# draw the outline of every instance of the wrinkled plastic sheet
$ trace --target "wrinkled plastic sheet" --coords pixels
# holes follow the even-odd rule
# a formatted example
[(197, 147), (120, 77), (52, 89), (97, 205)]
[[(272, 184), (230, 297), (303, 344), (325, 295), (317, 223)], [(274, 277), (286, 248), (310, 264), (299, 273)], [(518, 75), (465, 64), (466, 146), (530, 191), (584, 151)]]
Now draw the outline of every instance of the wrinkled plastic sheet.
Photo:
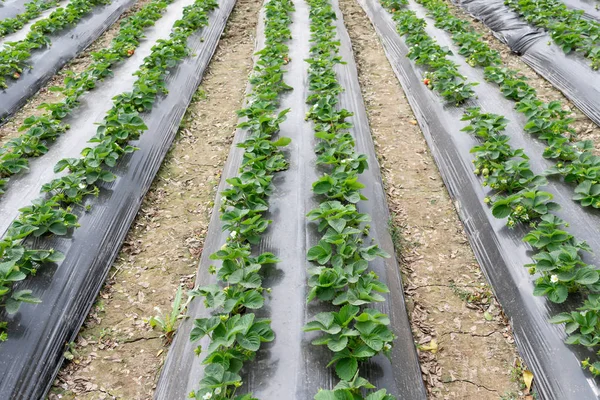
[(4, 2), (0, 1), (0, 21), (8, 18), (12, 18), (26, 10), (25, 6), (26, 0), (5, 0)]
[[(339, 381), (333, 369), (325, 367), (333, 355), (327, 348), (310, 344), (316, 335), (304, 333), (301, 328), (317, 313), (331, 310), (315, 302), (307, 304), (306, 251), (316, 244), (320, 235), (313, 224), (307, 224), (306, 214), (320, 202), (312, 193), (312, 183), (321, 173), (315, 168), (314, 139), (312, 125), (303, 119), (309, 108), (305, 103), (308, 92), (307, 64), (303, 61), (309, 57), (309, 24), (307, 3), (295, 0), (296, 11), (293, 15), (292, 38), (288, 43), (291, 62), (283, 79), (295, 89), (282, 97), (281, 109), (291, 108), (279, 134), (293, 139), (285, 151), (290, 164), (289, 170), (277, 173), (274, 181), (275, 193), (269, 198), (269, 217), (273, 221), (255, 252), (271, 251), (282, 259), (280, 263), (265, 269), (264, 286), (273, 289), (257, 316), (270, 318), (276, 337), (275, 342), (262, 344), (255, 360), (247, 363), (242, 371), (244, 384), (240, 389), (264, 400), (285, 399), (310, 400), (320, 388), (331, 389)], [(392, 329), (398, 337), (394, 344), (391, 361), (384, 357), (377, 357), (360, 367), (361, 374), (379, 388), (385, 388), (400, 399), (427, 399), (404, 301), (400, 272), (397, 261), (393, 258), (371, 262), (372, 267), (391, 290), (386, 302), (374, 306), (390, 315)], [(363, 174), (361, 181), (367, 185), (363, 192), (370, 200), (359, 203), (359, 210), (373, 217), (371, 235), (389, 254), (395, 253), (387, 227), (389, 218), (385, 195), (359, 85), (349, 37), (344, 27), (341, 13), (334, 2), (338, 17), (337, 28), (342, 44), (341, 55), (348, 63), (337, 70), (340, 82), (346, 90), (341, 96), (341, 105), (355, 113), (352, 118), (358, 151), (368, 155), (370, 169)], [(155, 394), (157, 400), (182, 400), (198, 386), (203, 374), (202, 358), (195, 357), (194, 350), (199, 343), (191, 343), (189, 337), (194, 319), (209, 316), (211, 312), (205, 308), (201, 299), (196, 299), (190, 305), (187, 318), (179, 327), (161, 374)], [(220, 196), (216, 196), (215, 206), (204, 247), (196, 284), (203, 285), (215, 283), (215, 278), (206, 271), (210, 264), (209, 256), (221, 247), (226, 238), (219, 219)], [(237, 175), (243, 153), (235, 144), (244, 140), (244, 131), (237, 130), (218, 191), (226, 187), (225, 179)], [(256, 48), (263, 48), (262, 16), (259, 23)], [(209, 345), (206, 340), (200, 342), (204, 349)]]
[(598, 8), (600, 4), (597, 0), (560, 0), (569, 8), (575, 10), (579, 10), (584, 12), (583, 17), (600, 22), (600, 9)]
[[(531, 248), (521, 241), (526, 231), (520, 227), (510, 230), (505, 226), (505, 221), (494, 218), (482, 199), (490, 192), (481, 185), (480, 179), (473, 172), (471, 149), (479, 141), (461, 130), (467, 123), (460, 121), (466, 107), (479, 106), (484, 111), (503, 115), (510, 121), (505, 133), (511, 137), (511, 145), (515, 148), (523, 148), (530, 157), (531, 169), (539, 174), (551, 164), (541, 156), (545, 145), (524, 132), (525, 117), (513, 109), (514, 103), (504, 98), (496, 86), (485, 81), (482, 72), (467, 65), (461, 56), (451, 57), (459, 66), (459, 71), (471, 82), (475, 81), (481, 83), (474, 88), (477, 97), (460, 108), (442, 104), (443, 100), (423, 84), (421, 69), (406, 57), (409, 49), (396, 30), (396, 24), (377, 1), (358, 0), (374, 25), (395, 73), (403, 88), (458, 212), (478, 261), (512, 326), (518, 350), (533, 373), (541, 399), (571, 400), (596, 399), (600, 393), (598, 383), (580, 367), (579, 361), (589, 357), (596, 360), (595, 353), (581, 346), (570, 346), (563, 343), (566, 336), (563, 326), (547, 323), (550, 317), (560, 312), (572, 310), (583, 300), (572, 295), (565, 304), (554, 304), (541, 297), (533, 296), (533, 281), (524, 265), (531, 262)], [(552, 193), (562, 208), (557, 214), (571, 224), (567, 230), (579, 239), (587, 241), (597, 256), (584, 255), (585, 262), (598, 265), (600, 250), (600, 215), (583, 207), (571, 200), (574, 186), (552, 179), (544, 189)], [(457, 55), (457, 49), (445, 32), (434, 27), (432, 21), (428, 20), (427, 32), (442, 46), (446, 46)], [(419, 17), (424, 17), (425, 10), (411, 2), (410, 8), (416, 11)]]
[(37, 17), (30, 20), (20, 29), (3, 37), (0, 37), (0, 49), (3, 48), (5, 43), (10, 42), (19, 41), (25, 39), (30, 30), (31, 26), (38, 21), (47, 17), (59, 7), (64, 7), (69, 4), (69, 0), (62, 0), (58, 5), (58, 6), (44, 11)]
[(51, 44), (49, 47), (33, 50), (30, 59), (26, 61), (27, 65), (33, 67), (24, 69), (19, 80), (7, 79), (8, 88), (0, 91), (0, 124), (5, 123), (6, 119), (16, 112), (32, 96), (41, 88), (68, 62), (84, 50), (118, 19), (122, 13), (132, 6), (135, 0), (112, 0), (110, 4), (94, 8), (88, 15), (83, 18), (74, 26), (61, 31), (56, 35), (50, 35)]
[[(102, 187), (98, 198), (88, 199), (86, 203), (93, 207), (86, 214), (79, 208), (75, 210), (80, 216), (80, 227), (67, 237), (51, 237), (29, 241), (30, 246), (40, 248), (55, 248), (65, 254), (65, 260), (56, 267), (44, 266), (36, 275), (20, 283), (16, 289), (31, 289), (43, 302), (39, 304), (23, 304), (15, 316), (0, 315), (0, 319), (8, 322), (8, 341), (0, 345), (0, 391), (2, 399), (21, 400), (42, 399), (49, 388), (61, 365), (66, 343), (74, 340), (102, 285), (147, 191), (177, 131), (179, 124), (213, 54), (234, 2), (221, 1), (220, 7), (210, 14), (209, 25), (188, 39), (192, 56), (173, 69), (167, 80), (169, 94), (156, 102), (152, 112), (142, 115), (148, 129), (135, 144), (140, 150), (120, 161), (113, 171), (117, 176), (117, 180)], [(98, 91), (84, 96), (77, 115), (69, 118), (73, 128), (60, 138), (45, 156), (33, 161), (31, 171), (27, 174), (17, 176), (10, 182), (6, 194), (0, 200), (0, 232), (4, 232), (16, 215), (18, 207), (26, 205), (37, 196), (42, 183), (49, 181), (53, 177), (52, 168), (55, 162), (62, 157), (76, 156), (95, 133), (95, 122), (99, 122), (111, 105), (110, 99), (115, 95), (131, 88), (135, 78), (131, 74), (136, 71), (156, 40), (168, 37), (173, 22), (182, 17), (182, 8), (194, 0), (175, 0), (154, 27), (148, 30), (144, 41), (133, 56), (115, 70), (115, 74)]]
[(530, 26), (500, 0), (452, 0), (458, 5), (490, 28), (498, 39), (509, 46), (512, 51), (520, 55), (522, 60), (559, 90), (596, 124), (600, 126), (600, 71), (595, 71), (591, 69), (589, 60), (577, 54), (566, 54), (558, 47), (544, 30)]

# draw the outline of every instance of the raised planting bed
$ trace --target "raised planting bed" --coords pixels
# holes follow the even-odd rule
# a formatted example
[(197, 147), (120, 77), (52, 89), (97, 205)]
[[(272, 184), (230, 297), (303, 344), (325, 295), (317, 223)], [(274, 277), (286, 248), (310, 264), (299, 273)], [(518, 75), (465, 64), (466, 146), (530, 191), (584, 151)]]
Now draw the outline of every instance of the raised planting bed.
[[(599, 215), (587, 211), (571, 200), (573, 189), (561, 181), (540, 176), (550, 165), (542, 156), (545, 149), (543, 144), (523, 132), (526, 120), (492, 83), (486, 82), (482, 71), (472, 68), (464, 58), (441, 50), (436, 57), (439, 63), (432, 63), (433, 58), (419, 58), (419, 54), (446, 47), (458, 54), (458, 49), (448, 34), (419, 17), (425, 13), (414, 2), (388, 1), (383, 3), (387, 9), (376, 3), (361, 1), (382, 40), (389, 59), (405, 91), (460, 215), (478, 260), (512, 325), (519, 350), (535, 377), (537, 390), (541, 398), (554, 399), (594, 398), (598, 390), (593, 363), (597, 358), (593, 351), (581, 345), (572, 345), (587, 340), (580, 336), (565, 343), (568, 334), (563, 327), (554, 325), (549, 321), (560, 323), (567, 318), (560, 313), (574, 311), (593, 298), (598, 280), (597, 258), (578, 242), (585, 240), (596, 254), (600, 248), (598, 240)], [(573, 247), (575, 264), (565, 269), (545, 269), (538, 261), (548, 253)], [(440, 83), (440, 75), (451, 83), (468, 87), (472, 92), (459, 101), (451, 96)], [(569, 232), (550, 250), (534, 238), (555, 231)], [(554, 219), (552, 223), (546, 222), (553, 214), (569, 223), (568, 227)], [(576, 325), (568, 333), (580, 333)], [(573, 279), (561, 273), (569, 271)], [(582, 279), (589, 272), (589, 279)]]
[(488, 1), (474, 0), (456, 0), (457, 5), (489, 27), (498, 39), (509, 46), (512, 51), (520, 55), (522, 60), (559, 90), (596, 124), (600, 124), (600, 71), (591, 68), (587, 59), (580, 55), (573, 53), (566, 54), (561, 48), (553, 42), (549, 34), (543, 30), (532, 26), (520, 18), (517, 13), (504, 4), (503, 0), (492, 0)]
[(164, 11), (172, 1), (168, 0), (153, 0), (122, 22), (119, 30), (109, 46), (93, 53), (93, 62), (81, 72), (67, 75), (60, 86), (53, 87), (53, 91), (58, 91), (63, 95), (60, 99), (44, 103), (40, 106), (46, 111), (42, 113), (33, 113), (27, 116), (17, 130), (23, 132), (18, 136), (9, 140), (0, 147), (0, 195), (4, 193), (11, 176), (27, 172), (29, 168), (29, 160), (46, 154), (50, 145), (61, 135), (71, 127), (62, 121), (71, 115), (80, 105), (79, 99), (85, 94), (102, 84), (104, 80), (112, 75), (114, 66), (134, 55), (135, 51), (140, 45), (146, 30), (164, 15)]
[(104, 3), (98, 0), (97, 4), (93, 3), (83, 8), (84, 12), (78, 13), (78, 17), (63, 16), (64, 18), (76, 21), (75, 26), (71, 23), (61, 23), (62, 28), (47, 33), (45, 29), (55, 29), (48, 26), (48, 21), (54, 18), (53, 13), (65, 14), (67, 9), (70, 5), (77, 7), (77, 2), (70, 2), (63, 8), (57, 9), (46, 18), (37, 21), (34, 25), (39, 24), (38, 32), (9, 46), (6, 42), (0, 51), (0, 125), (15, 112), (65, 65), (69, 61), (84, 50), (118, 19), (134, 2), (133, 0), (116, 0)]

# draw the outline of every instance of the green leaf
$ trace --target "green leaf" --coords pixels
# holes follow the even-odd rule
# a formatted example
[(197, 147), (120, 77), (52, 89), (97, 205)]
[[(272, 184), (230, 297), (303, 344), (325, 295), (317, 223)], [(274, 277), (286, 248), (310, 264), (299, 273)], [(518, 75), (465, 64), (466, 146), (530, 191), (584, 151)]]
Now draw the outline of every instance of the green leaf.
[(279, 147), (283, 147), (288, 145), (292, 142), (291, 138), (285, 137), (280, 137), (278, 140), (273, 142), (273, 145)]
[(366, 400), (392, 400), (395, 398), (390, 395), (388, 395), (386, 389), (382, 389), (374, 393), (369, 394), (365, 399)]
[(34, 304), (41, 303), (40, 299), (33, 296), (32, 294), (32, 290), (28, 290), (27, 289), (23, 290), (20, 290), (13, 293), (11, 297), (16, 300), (22, 302), (24, 302)]
[(335, 392), (330, 390), (319, 390), (319, 392), (315, 395), (314, 400), (340, 400), (338, 396), (336, 396)]
[(495, 203), (492, 208), (492, 212), (493, 216), (499, 219), (502, 219), (508, 217), (511, 213), (512, 210), (508, 205)]
[(252, 291), (247, 292), (243, 299), (242, 304), (246, 307), (252, 309), (258, 309), (262, 307), (264, 303), (264, 299), (262, 295), (257, 291), (256, 290), (252, 290)]
[(348, 338), (346, 336), (342, 336), (337, 338), (332, 338), (328, 341), (327, 345), (330, 350), (334, 352), (338, 352), (343, 350), (347, 346), (348, 342)]
[(547, 295), (549, 300), (555, 303), (562, 303), (567, 299), (568, 295), (568, 289), (566, 286), (562, 285), (559, 284), (551, 289), (548, 293)]
[(598, 281), (600, 277), (597, 271), (591, 268), (583, 268), (578, 270), (575, 279), (576, 282), (583, 285), (589, 285), (593, 284)]
[(57, 222), (49, 226), (48, 230), (54, 234), (59, 236), (66, 235), (68, 230), (66, 226), (63, 223)]
[(549, 322), (553, 324), (559, 324), (566, 323), (572, 321), (572, 318), (570, 313), (561, 313), (556, 315), (549, 319)]
[(194, 322), (194, 327), (190, 334), (190, 341), (194, 342), (200, 339), (206, 335), (214, 330), (221, 322), (219, 317), (213, 317), (209, 318), (196, 319)]
[(313, 184), (313, 191), (318, 194), (324, 194), (328, 192), (332, 187), (332, 186), (331, 182), (327, 179), (320, 178), (322, 179), (318, 181)]
[(256, 333), (250, 333), (247, 335), (238, 334), (236, 339), (240, 346), (247, 350), (255, 352), (259, 350), (260, 346), (260, 336)]
[(5, 308), (6, 312), (10, 315), (14, 314), (19, 311), (18, 310), (20, 306), (21, 302), (18, 301), (11, 298), (8, 298), (5, 304)]
[(358, 369), (358, 363), (356, 359), (351, 357), (347, 357), (339, 360), (336, 364), (335, 369), (337, 374), (341, 379), (349, 381), (353, 378), (356, 373)]
[(341, 218), (337, 219), (334, 219), (328, 220), (329, 225), (339, 233), (342, 233), (347, 224), (345, 219)]

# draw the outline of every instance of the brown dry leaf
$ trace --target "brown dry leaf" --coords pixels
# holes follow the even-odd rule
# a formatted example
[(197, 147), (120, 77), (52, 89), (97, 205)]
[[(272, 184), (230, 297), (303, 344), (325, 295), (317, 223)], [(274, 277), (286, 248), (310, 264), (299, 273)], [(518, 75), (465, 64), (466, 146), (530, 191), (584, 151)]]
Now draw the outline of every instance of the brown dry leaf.
[(523, 373), (523, 380), (529, 392), (530, 389), (531, 391), (531, 387), (534, 376), (533, 373), (528, 370), (524, 370)]

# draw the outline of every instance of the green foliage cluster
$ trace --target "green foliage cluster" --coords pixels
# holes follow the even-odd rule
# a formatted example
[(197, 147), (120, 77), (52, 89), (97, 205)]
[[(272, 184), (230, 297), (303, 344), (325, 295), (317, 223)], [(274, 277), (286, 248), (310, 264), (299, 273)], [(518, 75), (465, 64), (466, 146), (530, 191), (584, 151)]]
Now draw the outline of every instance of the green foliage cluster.
[(2, 37), (15, 32), (23, 28), (25, 24), (31, 20), (40, 16), (42, 12), (57, 6), (59, 2), (58, 0), (34, 0), (25, 4), (25, 12), (22, 13), (10, 18), (6, 18), (0, 21), (0, 37)]
[(60, 92), (63, 96), (60, 100), (42, 104), (38, 107), (46, 111), (40, 115), (31, 115), (26, 118), (19, 128), (23, 134), (10, 140), (0, 148), (0, 195), (4, 192), (9, 177), (28, 169), (29, 163), (28, 159), (44, 155), (48, 150), (48, 144), (53, 141), (68, 129), (70, 125), (60, 122), (65, 118), (79, 105), (79, 99), (82, 95), (96, 87), (97, 83), (107, 77), (112, 75), (112, 67), (133, 54), (143, 38), (145, 29), (154, 25), (156, 21), (162, 17), (164, 10), (173, 0), (153, 0), (132, 15), (124, 19), (115, 38), (111, 41), (111, 45), (92, 54), (93, 63), (80, 73), (68, 73), (64, 80), (62, 86), (49, 88), (55, 92)]
[(450, 60), (447, 56), (452, 54), (451, 51), (438, 45), (436, 41), (428, 35), (425, 29), (426, 23), (423, 19), (417, 17), (414, 11), (406, 9), (407, 0), (381, 0), (382, 6), (392, 13), (392, 17), (397, 24), (397, 29), (400, 34), (405, 36), (406, 42), (409, 46), (408, 57), (418, 65), (422, 65), (427, 68), (424, 81), (429, 88), (437, 92), (447, 101), (457, 106), (475, 95), (473, 88), (477, 83), (467, 82), (465, 77), (459, 73), (457, 64)]
[(333, 390), (321, 390), (315, 395), (316, 400), (348, 399), (353, 400), (391, 400), (396, 398), (382, 389), (378, 390), (358, 374), (360, 365), (380, 353), (389, 356), (396, 336), (389, 328), (389, 317), (369, 306), (386, 300), (382, 295), (390, 291), (369, 268), (369, 262), (378, 258), (390, 256), (374, 244), (363, 244), (364, 239), (368, 238), (370, 217), (358, 211), (356, 204), (365, 198), (360, 191), (364, 188), (358, 177), (368, 166), (366, 155), (357, 153), (354, 139), (349, 130), (353, 126), (348, 120), (352, 113), (339, 107), (339, 95), (344, 89), (338, 81), (335, 68), (344, 62), (339, 54), (340, 41), (336, 39), (335, 11), (328, 0), (309, 0), (311, 28), (311, 44), (308, 73), (310, 94), (306, 100), (310, 107), (307, 117), (313, 123), (316, 140), (317, 167), (325, 173), (312, 185), (313, 191), (321, 200), (319, 206), (308, 213), (308, 219), (318, 224), (318, 230), (322, 235), (318, 243), (309, 249), (307, 257), (313, 266), (309, 268), (309, 292), (307, 301), (321, 301), (336, 306), (337, 311), (319, 313), (305, 326), (303, 330), (320, 332), (321, 336), (312, 341), (313, 345), (326, 346), (334, 354), (328, 366), (335, 366), (336, 373), (341, 380)]
[[(96, 135), (90, 140), (91, 146), (84, 149), (80, 158), (64, 159), (59, 161), (53, 169), (57, 172), (68, 170), (67, 174), (44, 185), (41, 190), (46, 195), (23, 208), (0, 243), (0, 300), (9, 313), (15, 313), (22, 302), (40, 302), (27, 290), (12, 291), (12, 285), (32, 274), (45, 262), (59, 262), (63, 256), (54, 250), (29, 250), (22, 243), (29, 235), (38, 236), (47, 234), (66, 235), (69, 229), (78, 227), (77, 218), (71, 211), (72, 204), (80, 204), (87, 195), (98, 195), (100, 183), (113, 181), (117, 178), (110, 170), (121, 157), (137, 150), (128, 143), (137, 139), (148, 129), (138, 113), (150, 110), (159, 95), (167, 93), (165, 81), (170, 69), (180, 63), (189, 53), (186, 40), (195, 32), (208, 24), (208, 13), (217, 7), (216, 0), (197, 0), (193, 4), (184, 8), (183, 17), (174, 24), (169, 39), (158, 41), (137, 72), (132, 92), (124, 92), (113, 99), (113, 106), (99, 125)], [(6, 340), (6, 321), (0, 324), (0, 340)]]
[[(470, 150), (474, 155), (475, 172), (483, 176), (483, 185), (491, 186), (495, 193), (483, 200), (490, 205), (493, 215), (498, 218), (506, 218), (509, 229), (522, 224), (532, 229), (522, 238), (535, 250), (531, 263), (525, 265), (531, 275), (535, 275), (534, 295), (547, 297), (553, 303), (564, 303), (570, 294), (582, 295), (585, 299), (583, 306), (574, 311), (559, 314), (550, 319), (551, 323), (566, 323), (567, 343), (591, 347), (600, 345), (600, 275), (596, 267), (585, 262), (582, 256), (584, 252), (591, 252), (589, 246), (566, 231), (567, 223), (552, 212), (560, 208), (557, 203), (552, 202), (552, 194), (539, 189), (548, 182), (545, 177), (534, 174), (529, 167), (528, 158), (522, 150), (513, 150), (508, 143), (508, 139), (502, 132), (506, 126), (507, 120), (499, 115), (480, 112), (480, 108), (468, 108), (462, 119), (471, 122), (462, 130), (477, 136), (483, 142)], [(600, 362), (590, 364), (586, 361), (583, 365), (596, 375), (600, 375)]]
[[(484, 199), (495, 217), (507, 220), (507, 227), (512, 228), (522, 225), (530, 228), (523, 238), (535, 251), (530, 264), (525, 265), (531, 275), (535, 275), (534, 295), (543, 296), (555, 303), (563, 303), (572, 293), (585, 297), (583, 305), (574, 311), (559, 314), (551, 319), (551, 323), (565, 323), (568, 336), (567, 343), (593, 347), (600, 345), (600, 276), (597, 267), (584, 263), (583, 254), (592, 251), (587, 244), (578, 240), (565, 230), (569, 225), (553, 213), (561, 207), (552, 201), (553, 195), (540, 189), (548, 183), (545, 175), (561, 174), (567, 182), (577, 182), (574, 198), (584, 206), (600, 207), (600, 181), (597, 174), (600, 169), (600, 158), (592, 154), (593, 145), (590, 141), (572, 142), (575, 131), (570, 125), (573, 120), (558, 101), (545, 103), (538, 99), (536, 92), (517, 71), (505, 68), (499, 54), (489, 47), (468, 21), (454, 16), (446, 3), (441, 0), (415, 0), (427, 9), (436, 26), (449, 32), (459, 48), (459, 52), (472, 67), (483, 67), (486, 80), (497, 84), (506, 98), (516, 101), (516, 109), (528, 118), (524, 130), (548, 143), (543, 155), (558, 162), (541, 176), (531, 170), (528, 157), (522, 149), (513, 149), (509, 143), (509, 137), (503, 133), (509, 121), (502, 115), (482, 112), (479, 108), (467, 108), (462, 119), (470, 123), (463, 129), (482, 141), (470, 150), (474, 155), (474, 173), (482, 177), (482, 184), (491, 188), (494, 193)], [(400, 8), (406, 6), (406, 0), (381, 0), (383, 5), (393, 14), (401, 34), (417, 31), (414, 27), (425, 26), (427, 22)], [(600, 375), (600, 362), (591, 363), (586, 359), (582, 365), (595, 375)], [(530, 1), (539, 4), (547, 1)]]
[(484, 76), (487, 81), (497, 84), (505, 97), (516, 102), (515, 109), (526, 116), (527, 121), (524, 130), (547, 143), (543, 156), (556, 162), (555, 166), (546, 171), (546, 175), (562, 175), (565, 180), (576, 184), (574, 198), (585, 207), (600, 208), (600, 157), (593, 155), (593, 143), (589, 141), (574, 141), (575, 131), (571, 125), (574, 120), (569, 112), (564, 110), (560, 101), (543, 102), (537, 96), (535, 89), (528, 84), (525, 77), (517, 71), (505, 67), (498, 53), (490, 48), (480, 35), (472, 27), (470, 22), (454, 16), (446, 3), (441, 0), (416, 0), (428, 10), (428, 15), (434, 19), (436, 26), (452, 34), (452, 39), (459, 47), (459, 54), (463, 55), (471, 66), (479, 66), (484, 68)]
[(110, 3), (110, 0), (71, 0), (67, 6), (59, 8), (54, 11), (46, 18), (40, 20), (32, 24), (29, 32), (23, 40), (12, 42), (7, 42), (2, 50), (0, 50), (0, 89), (7, 87), (7, 83), (6, 78), (19, 79), (26, 62), (30, 57), (33, 50), (52, 45), (50, 35), (76, 24), (86, 15), (90, 13), (94, 7)]
[(271, 0), (265, 4), (265, 47), (256, 53), (258, 57), (250, 81), (252, 87), (246, 107), (238, 112), (238, 116), (246, 118), (238, 127), (247, 130), (247, 137), (237, 146), (244, 149), (241, 166), (237, 176), (227, 179), (228, 187), (221, 192), (220, 217), (224, 231), (230, 233), (220, 250), (211, 255), (211, 259), (221, 261), (221, 267), (211, 266), (209, 272), (216, 275), (218, 283), (200, 287), (190, 292), (191, 297), (202, 297), (207, 308), (213, 309), (213, 317), (195, 319), (190, 340), (196, 341), (208, 336), (210, 340), (209, 348), (196, 347), (196, 354), (206, 353), (202, 363), (206, 366), (198, 389), (190, 393), (189, 397), (199, 400), (214, 399), (252, 400), (252, 394), (236, 395), (236, 391), (243, 383), (239, 372), (245, 363), (254, 359), (263, 342), (271, 342), (275, 336), (268, 319), (256, 317), (252, 311), (263, 307), (267, 290), (262, 285), (261, 269), (264, 265), (281, 262), (273, 253), (265, 252), (253, 257), (251, 246), (259, 243), (262, 235), (271, 222), (264, 216), (269, 207), (268, 198), (273, 192), (273, 178), (277, 172), (287, 169), (288, 165), (281, 148), (289, 144), (291, 140), (285, 137), (274, 138), (280, 132), (280, 126), (289, 110), (277, 111), (281, 94), (291, 89), (283, 80), (285, 65), (289, 62), (287, 42), (292, 36), (289, 27), (291, 21), (290, 13), (295, 10), (291, 0)]
[(505, 0), (505, 4), (522, 16), (529, 23), (546, 29), (554, 41), (565, 53), (576, 52), (591, 60), (591, 67), (596, 71), (600, 66), (600, 24), (596, 21), (584, 18), (582, 10), (572, 10), (559, 0)]

